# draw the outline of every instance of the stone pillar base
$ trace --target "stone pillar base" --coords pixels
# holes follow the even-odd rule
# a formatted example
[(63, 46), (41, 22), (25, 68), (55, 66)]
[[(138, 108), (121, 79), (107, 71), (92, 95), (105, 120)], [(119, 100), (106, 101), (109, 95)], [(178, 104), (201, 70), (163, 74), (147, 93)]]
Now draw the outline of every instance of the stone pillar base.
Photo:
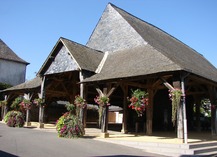
[(38, 128), (44, 128), (44, 123), (39, 123), (38, 126)]
[(31, 122), (25, 122), (24, 126), (27, 127), (31, 126)]
[(128, 130), (126, 130), (122, 129), (121, 132), (122, 133), (127, 134), (128, 132)]
[(109, 137), (109, 133), (101, 133), (101, 136), (100, 137), (104, 138), (108, 138)]
[(184, 139), (180, 138), (177, 138), (175, 139), (176, 143), (183, 144), (184, 143)]

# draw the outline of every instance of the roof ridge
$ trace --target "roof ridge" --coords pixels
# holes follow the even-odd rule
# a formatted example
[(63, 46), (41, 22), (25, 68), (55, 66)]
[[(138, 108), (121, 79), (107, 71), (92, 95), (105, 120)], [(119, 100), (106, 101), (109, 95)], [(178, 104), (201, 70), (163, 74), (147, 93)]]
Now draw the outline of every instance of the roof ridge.
[(98, 73), (100, 73), (107, 59), (109, 53), (108, 52), (107, 50), (104, 54), (104, 55), (102, 59), (95, 72)]
[(92, 50), (97, 51), (100, 53), (105, 53), (103, 51), (97, 50), (90, 47), (86, 45), (81, 44), (77, 42), (71, 40), (63, 37), (60, 37), (60, 41), (61, 39), (66, 40), (70, 42), (78, 45)]

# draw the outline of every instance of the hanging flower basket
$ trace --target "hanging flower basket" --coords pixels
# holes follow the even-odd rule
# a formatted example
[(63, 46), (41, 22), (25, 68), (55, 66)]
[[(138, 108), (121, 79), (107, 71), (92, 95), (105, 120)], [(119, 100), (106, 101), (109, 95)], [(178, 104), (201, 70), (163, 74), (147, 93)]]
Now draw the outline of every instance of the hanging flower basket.
[(85, 108), (87, 104), (85, 98), (84, 100), (81, 96), (77, 95), (76, 97), (75, 95), (74, 105), (75, 103), (76, 107), (83, 108)]
[(43, 98), (37, 98), (35, 99), (34, 99), (33, 103), (37, 105), (35, 106), (40, 106), (45, 107), (46, 103), (45, 105), (45, 99)]
[(94, 100), (99, 106), (98, 110), (99, 116), (99, 126), (101, 126), (101, 123), (103, 111), (103, 110), (107, 109), (105, 107), (110, 105), (109, 101), (111, 100), (106, 96), (96, 96), (96, 98), (94, 98)]
[(177, 114), (177, 110), (180, 104), (182, 93), (181, 89), (176, 88), (173, 90), (169, 90), (169, 97), (172, 102), (172, 121), (174, 127), (175, 125), (175, 123)]
[(110, 105), (109, 100), (110, 100), (107, 96), (103, 96), (99, 97), (101, 96), (96, 96), (96, 98), (94, 98), (94, 100), (99, 106), (104, 107), (109, 106)]
[(138, 117), (142, 116), (148, 104), (148, 93), (144, 91), (139, 90), (141, 89), (136, 89), (138, 90), (132, 91), (132, 94), (130, 100), (129, 98), (130, 103), (129, 108), (130, 108), (136, 111), (138, 115)]
[(24, 100), (20, 103), (21, 108), (26, 109), (24, 110), (28, 110), (31, 109), (31, 105), (32, 105), (31, 101), (26, 99), (22, 99)]
[(1, 101), (0, 102), (0, 107), (3, 107), (7, 105), (7, 101), (5, 100)]

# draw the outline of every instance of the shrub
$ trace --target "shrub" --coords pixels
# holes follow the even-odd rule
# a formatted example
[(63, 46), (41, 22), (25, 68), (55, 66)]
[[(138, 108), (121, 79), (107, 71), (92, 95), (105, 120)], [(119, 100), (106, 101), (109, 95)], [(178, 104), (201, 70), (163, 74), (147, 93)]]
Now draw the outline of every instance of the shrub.
[[(2, 90), (12, 87), (12, 85), (0, 82), (0, 90)], [(4, 99), (4, 96), (1, 92), (0, 95), (0, 100)]]
[(23, 110), (23, 109), (20, 104), (23, 100), (24, 99), (20, 96), (16, 98), (15, 99), (12, 103), (10, 107), (14, 110), (18, 111)]
[(10, 127), (23, 127), (24, 125), (24, 117), (22, 113), (18, 111), (10, 111), (5, 115), (4, 119), (5, 123)]
[(12, 87), (12, 85), (0, 82), (0, 90), (1, 90)]
[(78, 117), (68, 112), (66, 113), (62, 116), (59, 119), (57, 123), (56, 128), (58, 132), (58, 136), (60, 137), (71, 138), (76, 138), (80, 137), (84, 135), (84, 128), (81, 122)]

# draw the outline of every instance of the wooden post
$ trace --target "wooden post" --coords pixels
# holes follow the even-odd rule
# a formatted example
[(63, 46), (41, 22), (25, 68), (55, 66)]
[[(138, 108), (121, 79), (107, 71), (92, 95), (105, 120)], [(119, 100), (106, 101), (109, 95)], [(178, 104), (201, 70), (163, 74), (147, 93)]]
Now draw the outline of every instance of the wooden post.
[[(211, 133), (213, 137), (216, 137), (217, 135), (217, 111), (216, 107), (211, 107)], [(209, 87), (209, 93), (211, 105), (215, 104), (217, 102), (215, 102), (217, 99), (217, 93), (216, 88), (212, 86), (213, 87)]]
[[(101, 128), (103, 133), (107, 133), (108, 127), (108, 107), (106, 104), (106, 107), (103, 107), (102, 120), (102, 128)], [(106, 95), (108, 90), (108, 88), (103, 88), (103, 92), (105, 96)]]
[(185, 81), (184, 79), (190, 74), (188, 73), (182, 76), (181, 77), (181, 83), (182, 97), (181, 101), (182, 103), (183, 119), (183, 124), (184, 132), (183, 130), (184, 136), (184, 143), (187, 144), (188, 142), (188, 136), (187, 123), (186, 108), (186, 102), (185, 87)]
[[(174, 86), (178, 86), (175, 88), (177, 88), (181, 89), (179, 88), (181, 87), (182, 93), (182, 105), (180, 105), (177, 111), (177, 136), (178, 138), (183, 140), (183, 135), (184, 137), (184, 142), (187, 143), (187, 123), (186, 112), (186, 108), (185, 104), (186, 106), (185, 98), (186, 100), (185, 93), (185, 87), (184, 80), (189, 74), (184, 75), (186, 76), (181, 76), (181, 85), (180, 87), (180, 81), (178, 84), (178, 81), (173, 83), (174, 85)], [(172, 87), (168, 82), (167, 83), (165, 79), (161, 78), (160, 78), (164, 85), (170, 90), (174, 90), (173, 85)]]
[(151, 136), (152, 135), (152, 131), (153, 115), (153, 105), (154, 107), (153, 103), (154, 93), (153, 89), (149, 88), (148, 91), (148, 99), (149, 101), (148, 105), (146, 109), (146, 125), (147, 135)]
[[(83, 83), (81, 83), (80, 86), (80, 97), (84, 99), (85, 97), (85, 89), (83, 88), (85, 88)], [(81, 107), (80, 110), (79, 117), (83, 125), (84, 125), (84, 108)], [(84, 78), (84, 75), (83, 77), (82, 71), (80, 71), (79, 76), (80, 82), (82, 82)]]
[(122, 124), (122, 128), (121, 132), (123, 133), (127, 133), (128, 132), (127, 128), (127, 124), (128, 110), (127, 112), (128, 107), (127, 102), (128, 90), (128, 86), (127, 85), (123, 85), (121, 86), (124, 94), (123, 105), (123, 115)]
[[(7, 113), (8, 107), (7, 109), (7, 104), (3, 106), (2, 109), (2, 121)], [(5, 95), (4, 97), (4, 101), (8, 101), (9, 97), (10, 96)]]
[[(83, 124), (83, 125), (86, 129), (86, 125), (87, 111), (87, 105), (84, 109), (83, 107), (83, 118), (82, 116)], [(87, 99), (87, 89), (88, 91), (87, 87), (88, 88), (85, 84), (84, 87), (83, 92), (84, 90), (83, 95), (83, 97), (86, 101)]]
[[(107, 133), (108, 127), (108, 111), (109, 109), (107, 105), (105, 106), (107, 107), (103, 107), (102, 116), (101, 126), (102, 136), (105, 138), (109, 136), (108, 131)], [(97, 91), (100, 97), (107, 96), (109, 98), (112, 93), (113, 93), (116, 88), (117, 87), (112, 87), (109, 91), (108, 88), (103, 88), (103, 92), (98, 88), (96, 88)]]
[(196, 107), (195, 105), (196, 111), (196, 128), (197, 132), (201, 132), (201, 128), (200, 113), (200, 107), (201, 105), (200, 100), (198, 96), (194, 95), (194, 100)]
[[(44, 108), (41, 104), (39, 107), (39, 124), (38, 128), (44, 128), (44, 120), (43, 122), (44, 116)], [(41, 85), (41, 90), (39, 94), (38, 92), (38, 97), (41, 99), (45, 99), (45, 79), (46, 79), (44, 75)]]
[[(183, 121), (183, 109), (181, 105), (180, 103), (177, 109), (177, 137), (178, 139), (182, 139), (183, 141), (184, 137), (184, 133), (183, 135), (184, 130)], [(179, 89), (181, 88), (180, 81), (174, 81), (173, 83), (173, 87)]]
[(26, 126), (31, 126), (31, 124), (29, 118), (29, 109), (27, 109), (26, 112)]
[[(29, 113), (30, 109), (28, 108), (26, 108), (26, 124), (24, 125), (28, 126), (26, 127), (31, 126), (30, 119), (30, 114), (29, 116), (30, 111)], [(24, 94), (24, 99), (29, 100), (31, 100), (31, 97), (29, 92), (28, 94)]]

